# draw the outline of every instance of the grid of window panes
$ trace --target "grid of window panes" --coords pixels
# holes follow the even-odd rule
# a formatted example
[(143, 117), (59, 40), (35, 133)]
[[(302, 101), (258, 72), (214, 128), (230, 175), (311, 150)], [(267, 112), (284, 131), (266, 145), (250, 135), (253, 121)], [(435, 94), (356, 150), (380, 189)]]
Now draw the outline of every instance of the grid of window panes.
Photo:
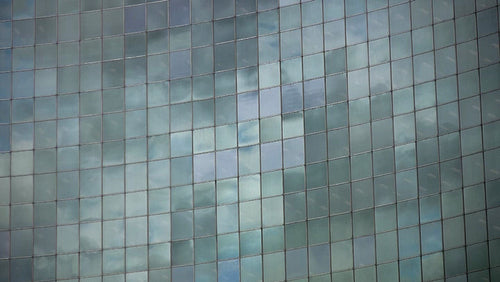
[(441, 280), (500, 281), (500, 103), (499, 0), (289, 0), (0, 0), (0, 281), (8, 281), (222, 281), (420, 281)]

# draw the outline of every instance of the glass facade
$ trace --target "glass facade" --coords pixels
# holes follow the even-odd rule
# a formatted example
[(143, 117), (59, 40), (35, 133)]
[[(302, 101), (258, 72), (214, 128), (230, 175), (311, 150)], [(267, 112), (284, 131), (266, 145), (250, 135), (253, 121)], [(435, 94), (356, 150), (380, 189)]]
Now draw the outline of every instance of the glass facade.
[(499, 1), (495, 0), (177, 0), (161, 1), (127, 0), (0, 0), (0, 281), (290, 281), (500, 281), (500, 100)]

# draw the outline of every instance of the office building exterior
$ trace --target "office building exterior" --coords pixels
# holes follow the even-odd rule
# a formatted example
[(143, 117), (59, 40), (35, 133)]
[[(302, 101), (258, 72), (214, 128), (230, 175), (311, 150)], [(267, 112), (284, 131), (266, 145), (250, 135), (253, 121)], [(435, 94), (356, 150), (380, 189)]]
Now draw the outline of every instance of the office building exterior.
[(132, 0), (0, 0), (0, 281), (446, 281), (500, 281), (500, 99), (499, 4), (497, 0), (185, 0), (156, 1)]

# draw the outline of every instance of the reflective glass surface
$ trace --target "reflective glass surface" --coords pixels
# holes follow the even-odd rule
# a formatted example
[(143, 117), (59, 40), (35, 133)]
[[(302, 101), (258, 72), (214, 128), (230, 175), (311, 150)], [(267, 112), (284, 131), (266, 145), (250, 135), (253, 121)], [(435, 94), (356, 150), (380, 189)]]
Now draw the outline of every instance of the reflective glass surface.
[(474, 281), (500, 281), (500, 99), (499, 2), (494, 0), (107, 0), (0, 0), (0, 281)]

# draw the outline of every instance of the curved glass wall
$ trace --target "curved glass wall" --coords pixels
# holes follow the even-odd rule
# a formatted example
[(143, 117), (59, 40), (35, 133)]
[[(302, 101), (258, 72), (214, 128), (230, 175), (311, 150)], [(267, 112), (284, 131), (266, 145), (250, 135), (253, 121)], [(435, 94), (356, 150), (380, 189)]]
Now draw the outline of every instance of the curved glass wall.
[(500, 281), (500, 95), (499, 4), (498, 0), (181, 0), (159, 1), (129, 0), (0, 0), (0, 281), (8, 281), (377, 281)]

